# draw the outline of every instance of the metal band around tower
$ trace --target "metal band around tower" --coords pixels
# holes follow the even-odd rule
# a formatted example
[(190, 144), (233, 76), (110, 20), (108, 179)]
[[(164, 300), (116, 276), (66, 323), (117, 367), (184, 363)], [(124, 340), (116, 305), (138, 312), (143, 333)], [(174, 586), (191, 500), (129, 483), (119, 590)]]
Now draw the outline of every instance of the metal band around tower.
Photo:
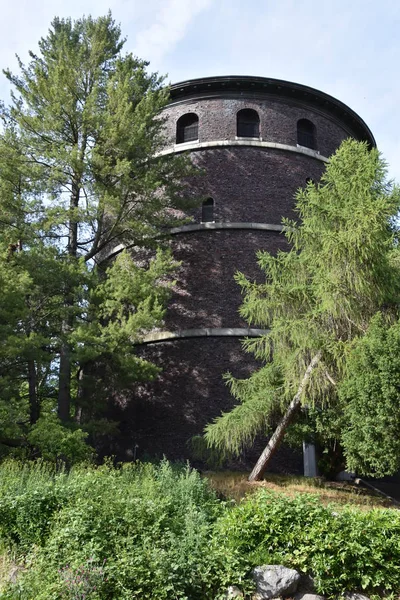
[(204, 149), (235, 146), (254, 147), (264, 149), (271, 149), (297, 153), (316, 159), (325, 163), (329, 162), (328, 158), (322, 155), (317, 151), (298, 145), (295, 146), (284, 144), (253, 139), (239, 139), (237, 140), (216, 140), (204, 142), (195, 141), (177, 144), (167, 148), (157, 153), (156, 156), (161, 156), (188, 151), (192, 151)]
[(214, 337), (260, 337), (269, 333), (269, 329), (243, 328), (198, 328), (194, 329), (178, 330), (174, 332), (170, 331), (161, 331), (147, 334), (139, 344), (151, 344), (177, 340), (193, 338)]

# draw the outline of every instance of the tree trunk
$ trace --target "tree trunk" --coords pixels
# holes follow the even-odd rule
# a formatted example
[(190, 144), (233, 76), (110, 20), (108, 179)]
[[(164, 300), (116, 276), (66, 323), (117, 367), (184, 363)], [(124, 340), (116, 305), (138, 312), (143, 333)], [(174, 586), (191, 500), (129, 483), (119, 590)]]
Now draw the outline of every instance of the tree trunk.
[[(61, 340), (60, 351), (59, 381), (58, 402), (58, 416), (64, 423), (70, 419), (71, 393), (71, 374), (72, 370), (71, 365), (70, 346), (68, 341), (68, 337), (73, 327), (73, 317), (68, 314), (62, 324), (62, 331), (63, 339)], [(72, 193), (70, 199), (70, 209), (71, 213), (68, 226), (69, 232), (67, 251), (69, 256), (75, 258), (77, 257), (78, 241), (78, 227), (77, 218), (75, 212), (79, 205), (80, 188), (78, 183), (72, 183)], [(67, 284), (64, 303), (67, 311), (73, 306), (74, 300), (69, 284)]]
[(81, 424), (82, 420), (82, 415), (83, 411), (82, 404), (84, 393), (83, 389), (82, 382), (84, 378), (84, 369), (82, 365), (80, 365), (77, 375), (77, 390), (76, 394), (75, 413), (74, 420), (75, 418), (76, 423)]
[(70, 417), (70, 409), (71, 369), (70, 350), (68, 342), (62, 340), (60, 350), (59, 382), (58, 401), (58, 416), (62, 422), (68, 421)]
[(298, 389), (289, 406), (265, 448), (259, 458), (248, 479), (250, 482), (260, 480), (266, 470), (269, 463), (272, 457), (278, 448), (285, 434), (288, 427), (301, 404), (301, 397), (304, 389), (310, 377), (313, 370), (318, 363), (321, 357), (321, 352), (318, 352), (312, 359), (308, 366)]
[(36, 366), (34, 360), (28, 360), (28, 382), (29, 400), (30, 420), (30, 424), (33, 425), (36, 423), (39, 417), (40, 411), (37, 393), (37, 379)]

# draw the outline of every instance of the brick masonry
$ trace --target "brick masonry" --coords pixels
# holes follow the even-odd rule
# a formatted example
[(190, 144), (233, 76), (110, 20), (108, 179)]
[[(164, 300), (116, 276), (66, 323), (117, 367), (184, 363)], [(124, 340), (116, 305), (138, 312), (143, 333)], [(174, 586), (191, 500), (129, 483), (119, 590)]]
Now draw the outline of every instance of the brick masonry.
[[(122, 437), (114, 451), (120, 458), (129, 459), (137, 443), (136, 456), (155, 455), (178, 459), (192, 458), (189, 442), (192, 435), (200, 434), (207, 423), (233, 406), (234, 402), (223, 380), (223, 374), (229, 370), (238, 378), (246, 377), (258, 366), (253, 357), (243, 352), (237, 338), (195, 338), (156, 343), (140, 347), (140, 355), (160, 365), (162, 372), (154, 383), (140, 386), (132, 392), (132, 396), (115, 403), (113, 416), (121, 422)], [(174, 236), (171, 242), (175, 256), (182, 263), (176, 275), (176, 286), (168, 308), (164, 328), (171, 331), (204, 327), (247, 327), (239, 313), (241, 299), (240, 290), (234, 279), (235, 271), (242, 271), (251, 279), (260, 280), (261, 274), (256, 262), (256, 252), (261, 249), (274, 253), (287, 247), (284, 234), (272, 231), (226, 230), (210, 230), (181, 233)], [(191, 151), (192, 161), (203, 170), (203, 174), (183, 183), (185, 191), (189, 196), (202, 199), (212, 197), (215, 203), (214, 218), (215, 222), (247, 222), (280, 224), (282, 217), (296, 218), (293, 208), (296, 190), (304, 186), (308, 178), (318, 181), (325, 167), (322, 161), (307, 155), (270, 148), (231, 145), (217, 148), (205, 148)], [(297, 120), (307, 118), (316, 125), (317, 149), (324, 157), (332, 154), (344, 139), (353, 134), (347, 122), (341, 123), (338, 117), (309, 102), (251, 94), (238, 97), (228, 93), (217, 97), (180, 98), (165, 109), (167, 142), (166, 147), (174, 146), (178, 117), (193, 111), (199, 116), (199, 142), (236, 139), (236, 113), (243, 108), (253, 108), (260, 114), (261, 140), (297, 146)], [(285, 449), (276, 458), (274, 469), (283, 472), (300, 472), (302, 458)], [(261, 447), (261, 442), (244, 456), (248, 464), (255, 459)], [(195, 223), (201, 222), (201, 208), (191, 210), (190, 215)]]
[(297, 142), (297, 120), (305, 118), (314, 123), (316, 130), (317, 149), (323, 156), (330, 156), (345, 138), (353, 135), (352, 131), (340, 123), (327, 113), (313, 110), (294, 102), (278, 101), (269, 99), (235, 98), (222, 98), (202, 99), (195, 101), (190, 100), (173, 105), (164, 112), (167, 119), (166, 128), (167, 145), (174, 144), (176, 140), (176, 123), (179, 117), (187, 113), (196, 113), (199, 119), (199, 142), (203, 142), (219, 140), (236, 140), (236, 115), (239, 110), (249, 108), (256, 110), (260, 118), (260, 132), (262, 140), (296, 146)]

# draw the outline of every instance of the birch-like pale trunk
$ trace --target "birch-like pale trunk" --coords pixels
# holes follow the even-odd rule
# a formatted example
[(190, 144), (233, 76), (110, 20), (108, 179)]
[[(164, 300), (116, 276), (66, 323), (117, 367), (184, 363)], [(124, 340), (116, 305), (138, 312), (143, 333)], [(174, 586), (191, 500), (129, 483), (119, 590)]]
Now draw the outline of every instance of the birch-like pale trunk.
[(249, 476), (248, 480), (251, 482), (260, 480), (266, 470), (271, 459), (279, 447), (288, 427), (301, 404), (301, 399), (303, 391), (308, 382), (313, 370), (317, 365), (321, 357), (321, 351), (319, 351), (312, 359), (308, 366), (297, 391), (285, 413), (266, 446)]

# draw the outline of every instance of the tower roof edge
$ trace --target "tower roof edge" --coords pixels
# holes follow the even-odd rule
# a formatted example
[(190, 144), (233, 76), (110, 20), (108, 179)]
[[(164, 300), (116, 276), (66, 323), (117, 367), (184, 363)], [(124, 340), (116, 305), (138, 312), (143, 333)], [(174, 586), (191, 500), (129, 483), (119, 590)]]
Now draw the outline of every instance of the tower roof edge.
[(326, 93), (305, 85), (278, 79), (264, 77), (229, 75), (191, 79), (171, 84), (170, 89), (171, 103), (190, 99), (199, 99), (216, 95), (220, 96), (245, 95), (264, 95), (279, 97), (283, 99), (291, 99), (302, 102), (319, 109), (323, 109), (345, 123), (356, 134), (359, 139), (367, 141), (371, 147), (377, 147), (373, 134), (362, 118), (347, 105)]

